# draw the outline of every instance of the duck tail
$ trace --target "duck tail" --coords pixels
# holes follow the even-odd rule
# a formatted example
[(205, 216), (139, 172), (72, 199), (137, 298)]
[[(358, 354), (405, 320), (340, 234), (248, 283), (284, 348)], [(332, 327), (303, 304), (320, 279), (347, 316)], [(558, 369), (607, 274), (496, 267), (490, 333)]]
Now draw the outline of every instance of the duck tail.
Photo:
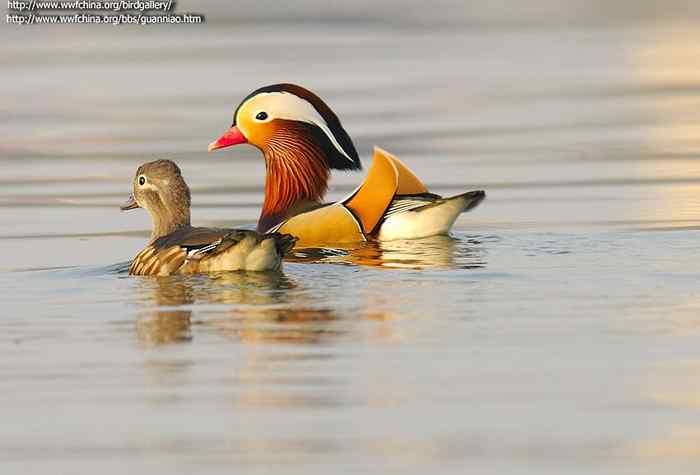
[(403, 196), (395, 200), (390, 210), (386, 213), (386, 217), (379, 231), (378, 240), (387, 241), (402, 239), (414, 239), (443, 234), (447, 234), (460, 214), (472, 209), (485, 199), (486, 193), (480, 189), (445, 198), (424, 194), (411, 197)]
[(481, 190), (474, 190), (476, 191), (471, 191), (443, 199), (446, 201), (459, 200), (463, 201), (463, 208), (461, 212), (466, 212), (471, 210), (481, 203), (485, 199), (486, 195), (485, 191)]

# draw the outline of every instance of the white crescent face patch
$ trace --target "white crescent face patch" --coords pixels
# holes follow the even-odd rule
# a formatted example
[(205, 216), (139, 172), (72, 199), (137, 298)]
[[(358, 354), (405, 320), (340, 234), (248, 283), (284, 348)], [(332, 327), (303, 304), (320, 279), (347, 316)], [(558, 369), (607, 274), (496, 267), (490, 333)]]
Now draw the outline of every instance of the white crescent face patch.
[[(325, 120), (318, 112), (311, 103), (291, 93), (281, 92), (260, 93), (251, 98), (241, 106), (235, 119), (242, 133), (247, 135), (242, 122), (238, 119), (243, 115), (249, 116), (253, 122), (267, 122), (274, 119), (282, 119), (291, 120), (313, 124), (322, 130), (336, 149), (339, 152), (351, 162), (353, 161), (336, 139)], [(268, 115), (263, 121), (255, 118), (260, 112), (264, 112)]]

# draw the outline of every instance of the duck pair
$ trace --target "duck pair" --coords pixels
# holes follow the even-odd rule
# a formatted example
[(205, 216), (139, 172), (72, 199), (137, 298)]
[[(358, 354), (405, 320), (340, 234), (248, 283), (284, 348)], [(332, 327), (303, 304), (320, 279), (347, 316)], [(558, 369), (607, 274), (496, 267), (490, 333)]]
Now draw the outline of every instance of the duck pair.
[(191, 227), (190, 222), (190, 193), (177, 165), (170, 161), (161, 160), (141, 165), (134, 178), (132, 198), (121, 209), (146, 208), (152, 217), (153, 229), (150, 243), (133, 261), (129, 273), (139, 275), (161, 275), (236, 270), (272, 270), (281, 268), (281, 259), (295, 244), (300, 247), (334, 246), (368, 240), (413, 239), (448, 233), (460, 213), (474, 209), (485, 197), (484, 191), (473, 191), (447, 198), (431, 193), (407, 166), (396, 157), (381, 149), (375, 147), (372, 165), (363, 183), (347, 197), (335, 203), (323, 203), (331, 170), (361, 170), (361, 162), (351, 139), (335, 114), (323, 100), (309, 90), (293, 84), (277, 84), (258, 89), (243, 99), (235, 111), (231, 128), (217, 140), (209, 145), (209, 151), (246, 143), (256, 146), (264, 155), (266, 165), (265, 198), (256, 231)]

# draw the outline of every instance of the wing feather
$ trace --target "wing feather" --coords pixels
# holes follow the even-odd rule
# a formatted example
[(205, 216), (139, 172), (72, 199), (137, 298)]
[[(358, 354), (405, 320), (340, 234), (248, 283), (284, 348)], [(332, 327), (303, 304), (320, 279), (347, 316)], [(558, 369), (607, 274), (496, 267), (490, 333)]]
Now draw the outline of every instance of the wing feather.
[(395, 215), (419, 209), (432, 204), (443, 201), (443, 199), (438, 195), (428, 193), (423, 194), (403, 196), (397, 196), (392, 202), (388, 208), (383, 218), (386, 219)]
[(196, 269), (197, 262), (220, 254), (237, 245), (247, 238), (252, 238), (255, 245), (265, 239), (275, 239), (280, 256), (292, 247), (295, 240), (291, 236), (278, 234), (266, 235), (259, 235), (256, 231), (228, 229), (186, 227), (179, 229), (172, 233), (156, 240), (137, 255), (130, 266), (129, 273), (133, 275), (170, 275), (181, 270), (190, 263), (196, 267), (187, 270)]

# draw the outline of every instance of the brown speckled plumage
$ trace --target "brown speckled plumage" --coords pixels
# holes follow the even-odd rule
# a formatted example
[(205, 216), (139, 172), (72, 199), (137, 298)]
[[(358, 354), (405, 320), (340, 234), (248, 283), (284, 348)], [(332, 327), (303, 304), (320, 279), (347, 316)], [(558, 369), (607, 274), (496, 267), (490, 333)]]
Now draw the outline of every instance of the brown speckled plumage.
[(134, 258), (129, 270), (130, 275), (157, 275), (188, 274), (205, 272), (243, 270), (263, 271), (280, 269), (282, 257), (294, 246), (295, 240), (292, 236), (278, 233), (262, 234), (248, 230), (209, 228), (194, 227), (190, 225), (190, 192), (177, 165), (167, 159), (143, 164), (134, 177), (132, 201), (123, 206), (124, 210), (142, 207), (148, 210), (154, 224), (149, 245)]

